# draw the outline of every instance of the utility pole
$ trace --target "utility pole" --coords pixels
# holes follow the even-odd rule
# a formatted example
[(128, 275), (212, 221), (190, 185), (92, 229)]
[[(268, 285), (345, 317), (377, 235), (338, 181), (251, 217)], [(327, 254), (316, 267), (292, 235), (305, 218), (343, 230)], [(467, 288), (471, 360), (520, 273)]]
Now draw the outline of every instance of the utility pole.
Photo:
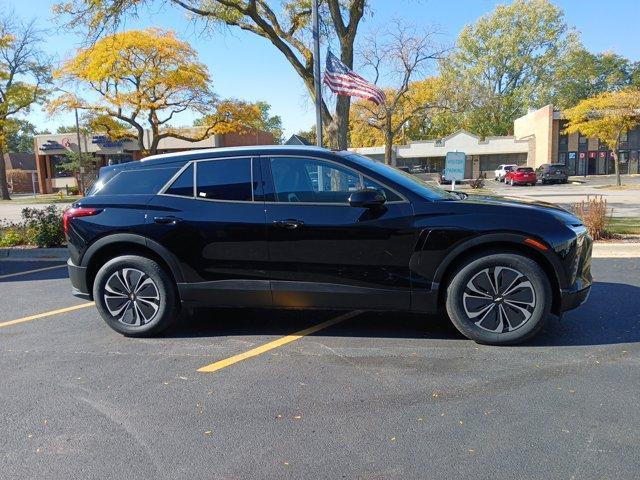
[(78, 185), (79, 190), (84, 196), (84, 167), (83, 162), (81, 142), (79, 122), (78, 112), (77, 107), (75, 110), (74, 108), (75, 114), (76, 129), (79, 161), (79, 175), (80, 185)]
[(318, 4), (318, 0), (312, 0), (312, 20), (314, 65), (313, 69), (314, 73), (315, 95), (316, 121), (316, 132), (317, 146), (321, 147), (323, 146), (322, 137), (322, 97), (320, 73), (320, 48), (319, 25)]

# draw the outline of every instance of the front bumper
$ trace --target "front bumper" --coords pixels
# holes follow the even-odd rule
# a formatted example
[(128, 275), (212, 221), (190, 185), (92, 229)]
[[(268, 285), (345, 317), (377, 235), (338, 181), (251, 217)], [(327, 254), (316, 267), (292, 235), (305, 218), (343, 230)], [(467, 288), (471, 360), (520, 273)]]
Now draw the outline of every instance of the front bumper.
[(69, 276), (72, 286), (72, 294), (75, 296), (83, 299), (92, 300), (92, 294), (88, 291), (87, 280), (87, 276), (86, 278), (87, 271), (86, 267), (82, 267), (75, 265), (70, 258), (67, 262)]
[(591, 287), (590, 285), (585, 288), (577, 289), (566, 289), (561, 291), (561, 298), (560, 311), (563, 312), (574, 309), (585, 303), (588, 299), (590, 292)]

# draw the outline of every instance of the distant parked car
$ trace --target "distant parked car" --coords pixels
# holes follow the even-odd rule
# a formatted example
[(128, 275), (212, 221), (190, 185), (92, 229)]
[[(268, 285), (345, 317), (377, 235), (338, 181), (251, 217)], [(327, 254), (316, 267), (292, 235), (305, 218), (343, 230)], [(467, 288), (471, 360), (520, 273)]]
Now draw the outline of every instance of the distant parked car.
[(499, 168), (494, 171), (495, 179), (496, 181), (500, 181), (500, 182), (504, 181), (506, 174), (511, 170), (518, 167), (516, 164), (502, 164), (497, 167)]
[(504, 181), (512, 186), (517, 185), (535, 185), (537, 181), (537, 177), (535, 172), (532, 167), (518, 167), (507, 172)]
[(397, 168), (402, 171), (406, 172), (407, 173), (411, 173), (411, 171), (410, 167), (406, 166), (398, 166)]
[(445, 170), (442, 170), (439, 174), (439, 183), (442, 184), (451, 184), (452, 182), (451, 180), (446, 178), (445, 174)]
[(568, 183), (568, 170), (567, 165), (558, 163), (552, 164), (544, 164), (537, 168), (537, 177), (541, 180), (542, 184), (555, 183)]
[(410, 168), (410, 172), (415, 174), (418, 173), (425, 173), (426, 171), (425, 167), (422, 165), (414, 165)]

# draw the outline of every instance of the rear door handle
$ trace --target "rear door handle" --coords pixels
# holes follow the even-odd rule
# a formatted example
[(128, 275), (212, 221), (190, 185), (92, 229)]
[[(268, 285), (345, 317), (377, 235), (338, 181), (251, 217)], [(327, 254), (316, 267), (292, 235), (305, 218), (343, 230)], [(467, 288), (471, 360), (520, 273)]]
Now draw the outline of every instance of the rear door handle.
[(275, 220), (273, 223), (278, 226), (287, 229), (291, 230), (301, 228), (304, 224), (304, 222), (300, 220), (292, 219), (287, 219), (285, 220)]
[(164, 217), (154, 217), (154, 223), (161, 224), (170, 225), (174, 225), (181, 221), (182, 219), (177, 217), (171, 216), (168, 216)]

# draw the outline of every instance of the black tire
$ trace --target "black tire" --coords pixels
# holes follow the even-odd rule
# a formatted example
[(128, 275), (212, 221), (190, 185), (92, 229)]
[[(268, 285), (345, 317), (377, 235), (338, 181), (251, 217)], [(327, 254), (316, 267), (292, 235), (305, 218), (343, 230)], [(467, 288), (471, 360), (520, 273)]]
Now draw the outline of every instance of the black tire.
[[(447, 287), (445, 304), (448, 315), (454, 325), (462, 334), (478, 343), (494, 345), (507, 345), (521, 343), (534, 336), (542, 329), (549, 315), (552, 301), (552, 293), (550, 283), (544, 271), (534, 260), (520, 254), (495, 252), (487, 255), (473, 257), (455, 271)], [(488, 280), (492, 274), (495, 280), (496, 271), (500, 283), (504, 280), (504, 284), (498, 286), (498, 293), (490, 292), (491, 300), (486, 294), (487, 289), (482, 289), (482, 281), (490, 288), (497, 282)], [(520, 279), (511, 293), (504, 297), (500, 295), (509, 292), (510, 277), (517, 280), (517, 274), (523, 275), (524, 279)]]
[[(102, 266), (95, 277), (93, 288), (93, 295), (97, 309), (104, 320), (111, 328), (124, 335), (134, 337), (145, 337), (157, 335), (175, 322), (179, 315), (179, 305), (176, 285), (171, 276), (155, 261), (145, 257), (134, 255), (125, 255), (111, 259)], [(121, 308), (123, 313), (119, 314)], [(129, 283), (132, 287), (128, 288)]]

